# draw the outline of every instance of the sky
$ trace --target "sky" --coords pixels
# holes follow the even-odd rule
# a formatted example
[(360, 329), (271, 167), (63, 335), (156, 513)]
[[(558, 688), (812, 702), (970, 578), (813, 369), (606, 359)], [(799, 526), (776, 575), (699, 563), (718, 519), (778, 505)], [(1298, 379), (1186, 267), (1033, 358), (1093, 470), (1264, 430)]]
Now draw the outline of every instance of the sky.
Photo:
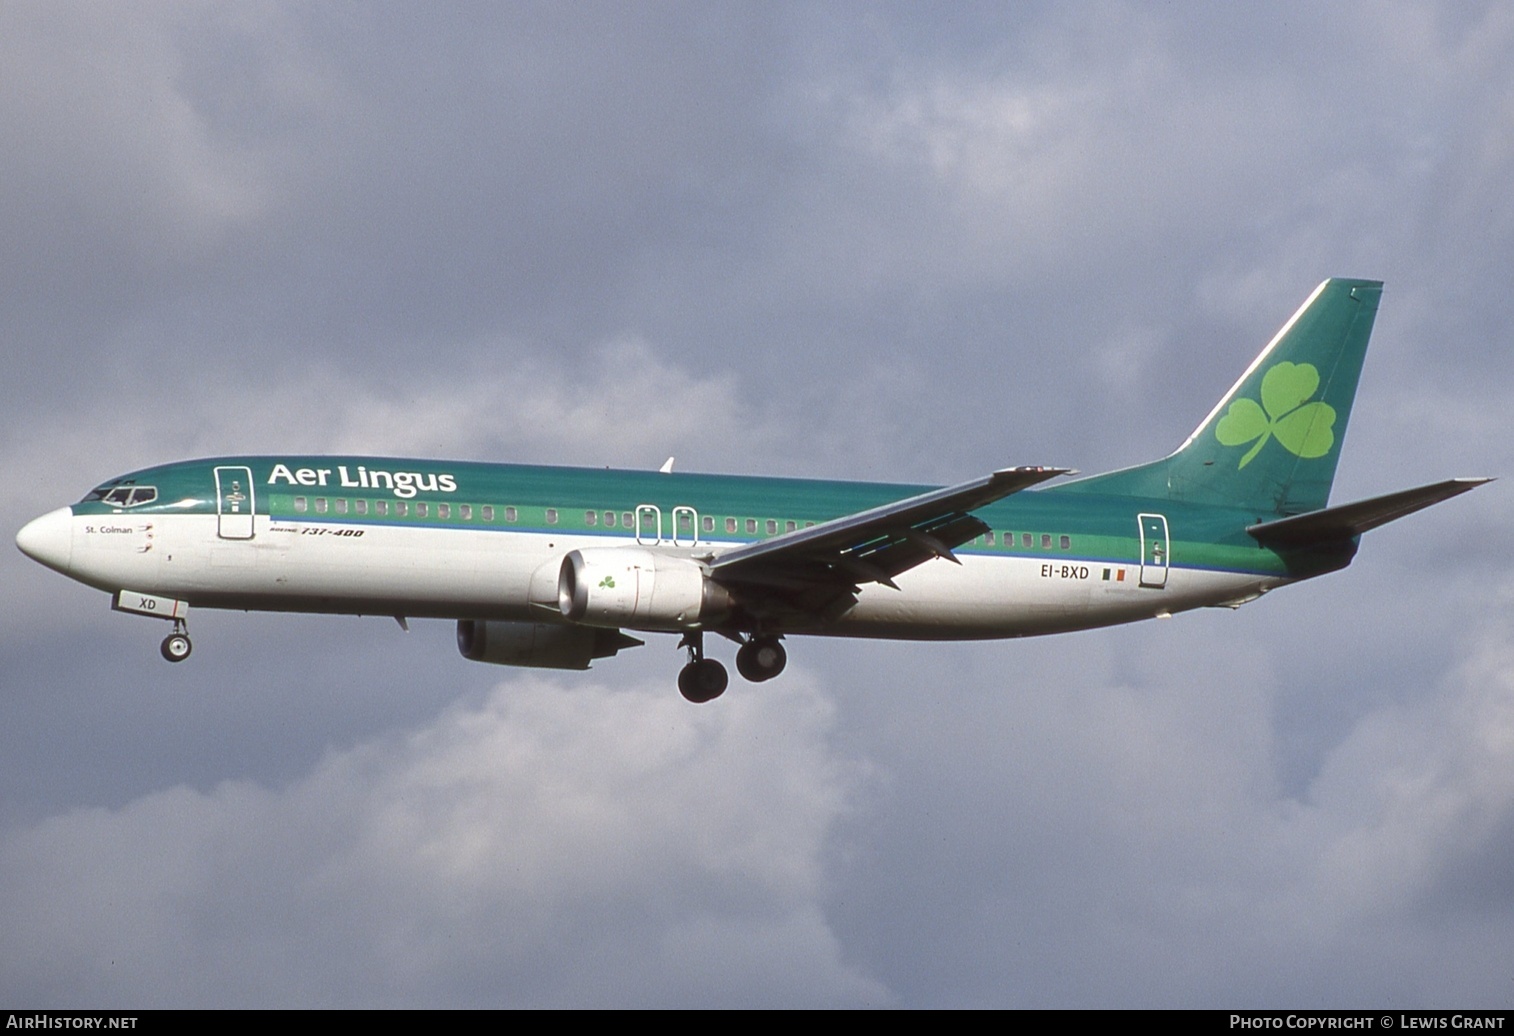
[[(1325, 276), (1378, 277), (1387, 285), (1332, 499), (1341, 502), (1451, 477), (1508, 475), (1514, 407), (1514, 7), (1494, 2), (1190, 3), (80, 3), (19, 0), (0, 7), (0, 530), (13, 530), (119, 473), (171, 460), (228, 453), (329, 452), (657, 468), (947, 484), (1020, 463), (1105, 470), (1163, 455), (1179, 443)], [(1514, 997), (1514, 509), (1503, 481), (1368, 535), (1353, 567), (1240, 608), (1039, 640), (937, 645), (793, 639), (785, 675), (695, 708), (673, 688), (681, 656), (668, 636), (579, 674), (467, 663), (445, 622), (196, 611), (192, 660), (162, 663), (159, 624), (108, 610), (108, 597), (0, 550), (0, 1004), (26, 1008), (243, 1006), (1510, 1007)]]

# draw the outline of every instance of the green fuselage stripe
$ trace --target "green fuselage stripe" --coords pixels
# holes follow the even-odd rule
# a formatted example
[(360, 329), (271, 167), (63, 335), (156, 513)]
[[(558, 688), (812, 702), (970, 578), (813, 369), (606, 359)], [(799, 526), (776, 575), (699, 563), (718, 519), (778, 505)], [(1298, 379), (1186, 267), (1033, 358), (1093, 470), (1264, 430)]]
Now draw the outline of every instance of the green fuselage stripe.
[[(130, 513), (217, 514), (215, 468), (247, 468), (252, 470), (254, 511), (278, 521), (595, 536), (623, 541), (635, 535), (623, 522), (645, 504), (659, 508), (663, 543), (672, 542), (675, 508), (692, 508), (697, 515), (696, 534), (700, 543), (731, 545), (780, 535), (790, 527), (827, 521), (926, 492), (929, 486), (736, 476), (347, 457), (242, 457), (187, 462), (146, 469), (111, 483), (155, 486), (156, 500)], [(1167, 520), (1170, 538), (1167, 561), (1170, 566), (1252, 575), (1289, 575), (1287, 560), (1244, 533), (1247, 526), (1276, 516), (1163, 499), (1027, 490), (973, 512), (994, 532), (992, 545), (983, 536), (956, 549), (959, 554), (1130, 565), (1142, 562), (1138, 514), (1162, 514)], [(116, 514), (120, 509), (96, 500), (75, 505), (75, 513)], [(606, 511), (616, 516), (613, 528), (603, 524)], [(688, 544), (687, 529), (679, 529), (678, 541)], [(356, 514), (358, 500), (365, 502), (367, 514)], [(346, 501), (346, 513), (336, 513), (337, 501)], [(448, 518), (437, 516), (440, 504), (448, 507)], [(486, 506), (493, 509), (492, 521), (483, 520)], [(706, 517), (714, 520), (713, 531), (703, 528)], [(730, 518), (737, 521), (735, 533), (726, 530)], [(514, 508), (515, 521), (506, 521), (507, 508)], [(464, 504), (472, 517), (461, 518)], [(381, 501), (387, 513), (375, 513)]]

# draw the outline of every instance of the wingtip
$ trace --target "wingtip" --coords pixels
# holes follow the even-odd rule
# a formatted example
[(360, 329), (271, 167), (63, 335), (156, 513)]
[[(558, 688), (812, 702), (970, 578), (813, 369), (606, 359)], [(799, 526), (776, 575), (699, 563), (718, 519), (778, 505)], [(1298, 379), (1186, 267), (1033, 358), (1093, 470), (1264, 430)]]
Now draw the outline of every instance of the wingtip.
[(1024, 465), (996, 470), (993, 475), (1007, 477), (1012, 476), (1019, 477), (1034, 474), (1040, 474), (1044, 480), (1069, 475), (1075, 475), (1079, 473), (1077, 469), (1035, 465)]

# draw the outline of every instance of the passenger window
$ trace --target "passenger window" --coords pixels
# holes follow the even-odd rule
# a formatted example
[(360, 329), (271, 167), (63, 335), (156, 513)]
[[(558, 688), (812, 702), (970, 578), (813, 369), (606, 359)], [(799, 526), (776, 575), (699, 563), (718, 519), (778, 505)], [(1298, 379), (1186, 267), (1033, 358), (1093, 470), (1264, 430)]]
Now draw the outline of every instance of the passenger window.
[(757, 520), (749, 517), (746, 521), (746, 532), (749, 534), (755, 535), (757, 531)]
[(705, 515), (702, 520), (703, 530), (707, 533), (712, 533), (715, 529), (715, 522), (713, 517)]
[(517, 508), (513, 506), (506, 506), (504, 516), (506, 522), (513, 523), (517, 521), (518, 513)]
[(621, 516), (622, 520), (622, 527), (629, 529), (634, 528), (634, 520), (631, 512), (623, 512)]
[(792, 532), (796, 530), (796, 523), (791, 520), (785, 522), (785, 528), (786, 532)]
[(348, 501), (345, 499), (338, 499), (334, 501), (334, 508), (336, 513), (341, 514), (346, 514), (348, 509)]
[(765, 521), (766, 534), (771, 535), (776, 534), (777, 530), (777, 520), (769, 519)]
[(426, 517), (428, 513), (428, 505), (424, 502), (417, 502), (415, 506), (415, 512), (417, 517)]
[(616, 513), (612, 511), (606, 511), (603, 516), (605, 528), (614, 528), (616, 525)]
[(725, 520), (725, 529), (728, 534), (735, 534), (738, 530), (738, 522), (736, 518), (732, 517), (727, 517)]
[(439, 503), (437, 509), (437, 514), (440, 519), (446, 519), (450, 518), (450, 505), (446, 503)]
[(635, 533), (639, 543), (655, 544), (661, 542), (662, 526), (662, 517), (660, 509), (656, 505), (642, 504), (637, 507), (635, 522)]
[(1052, 545), (1052, 538), (1051, 534), (1042, 534), (1042, 538), (1041, 543), (1042, 549), (1051, 549)]
[(994, 532), (990, 530), (985, 534), (984, 539), (987, 546), (995, 546), (995, 536)]
[(1032, 533), (1022, 533), (1022, 546), (1026, 549), (1032, 549), (1034, 546), (1034, 539)]
[(307, 499), (302, 496), (296, 496), (293, 501), (294, 509), (296, 513), (305, 513), (307, 509)]
[(494, 522), (494, 507), (491, 505), (482, 505), (480, 510), (481, 520), (485, 522)]
[(461, 520), (468, 521), (472, 519), (472, 508), (470, 504), (459, 504), (459, 516)]
[(394, 508), (394, 512), (396, 516), (406, 516), (408, 513), (408, 506), (406, 502), (402, 501), (396, 501)]
[(387, 501), (383, 500), (378, 500), (374, 502), (374, 513), (377, 515), (387, 515), (388, 511)]
[(315, 512), (319, 514), (323, 514), (327, 512), (328, 502), (326, 498), (315, 498)]
[(597, 524), (598, 514), (594, 511), (590, 510), (585, 512), (584, 519), (586, 526), (592, 527)]
[(363, 515), (367, 514), (368, 506), (366, 500), (356, 500), (354, 503), (354, 509), (356, 514)]
[(548, 508), (546, 511), (546, 521), (548, 525), (553, 525), (557, 524), (558, 518), (558, 511), (554, 508)]
[(1066, 550), (1070, 549), (1070, 537), (1067, 535), (1060, 535), (1060, 547), (1062, 550)]

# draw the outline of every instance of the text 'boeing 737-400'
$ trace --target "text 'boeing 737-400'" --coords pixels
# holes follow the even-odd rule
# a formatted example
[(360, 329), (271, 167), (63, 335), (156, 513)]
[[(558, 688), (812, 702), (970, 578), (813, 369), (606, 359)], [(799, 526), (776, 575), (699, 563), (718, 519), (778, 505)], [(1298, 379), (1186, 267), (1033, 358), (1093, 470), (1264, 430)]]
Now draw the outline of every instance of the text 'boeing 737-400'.
[(1067, 468), (1009, 467), (947, 488), (680, 473), (621, 471), (348, 456), (228, 457), (155, 466), (104, 482), (78, 503), (42, 515), (19, 531), (17, 546), (36, 561), (111, 595), (115, 609), (172, 621), (161, 654), (174, 663), (189, 657), (188, 612), (201, 607), (456, 619), (459, 649), (469, 660), (575, 670), (643, 642), (626, 632), (678, 634), (688, 655), (677, 685), (691, 701), (709, 701), (726, 690), (727, 669), (707, 652), (707, 632), (736, 642), (736, 667), (751, 682), (772, 679), (785, 667), (784, 637), (805, 635), (942, 640), (1022, 637), (1159, 618), (1201, 606), (1236, 607), (1278, 587), (1348, 566), (1364, 532), (1489, 481), (1459, 478), (1333, 507), (1328, 499), (1381, 292), (1379, 281), (1332, 279), (1320, 285), (1177, 451), (1158, 461), (1043, 487)]

